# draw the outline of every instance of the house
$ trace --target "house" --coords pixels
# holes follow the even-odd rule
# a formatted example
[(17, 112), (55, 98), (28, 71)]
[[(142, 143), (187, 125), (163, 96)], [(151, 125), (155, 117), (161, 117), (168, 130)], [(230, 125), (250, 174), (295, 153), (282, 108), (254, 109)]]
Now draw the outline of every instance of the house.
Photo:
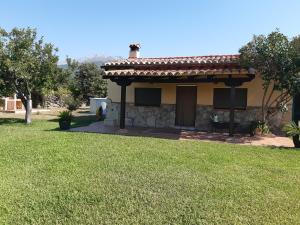
[[(260, 107), (263, 94), (262, 80), (253, 68), (242, 68), (239, 62), (239, 55), (220, 55), (179, 57), (140, 58), (140, 44), (131, 44), (128, 59), (109, 62), (103, 66), (105, 79), (109, 79), (108, 86), (108, 97), (111, 101), (105, 122), (109, 125), (119, 125), (121, 129), (127, 126), (154, 127), (193, 128), (201, 130), (210, 130), (214, 124), (221, 124), (228, 128), (231, 136), (236, 129), (248, 126), (253, 121), (258, 120), (261, 111)], [(279, 115), (274, 118), (277, 126), (290, 118), (291, 112), (286, 115)], [(211, 123), (214, 116), (218, 115), (216, 123)]]

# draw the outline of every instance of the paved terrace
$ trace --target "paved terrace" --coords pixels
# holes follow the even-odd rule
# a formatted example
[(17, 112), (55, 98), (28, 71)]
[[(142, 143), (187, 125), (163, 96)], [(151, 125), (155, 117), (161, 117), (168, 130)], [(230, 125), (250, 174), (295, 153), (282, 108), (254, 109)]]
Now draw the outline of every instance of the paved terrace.
[(293, 143), (291, 139), (286, 137), (282, 137), (273, 135), (251, 137), (248, 135), (237, 134), (233, 137), (229, 137), (228, 133), (211, 133), (196, 131), (183, 130), (168, 128), (146, 128), (128, 127), (124, 130), (120, 130), (119, 127), (106, 126), (101, 122), (95, 122), (88, 126), (75, 128), (71, 129), (71, 131), (84, 132), (88, 132), (108, 134), (112, 134), (132, 136), (140, 136), (162, 138), (178, 140), (190, 140), (209, 141), (213, 141), (231, 143), (239, 144), (244, 145), (267, 146), (282, 147), (293, 147)]

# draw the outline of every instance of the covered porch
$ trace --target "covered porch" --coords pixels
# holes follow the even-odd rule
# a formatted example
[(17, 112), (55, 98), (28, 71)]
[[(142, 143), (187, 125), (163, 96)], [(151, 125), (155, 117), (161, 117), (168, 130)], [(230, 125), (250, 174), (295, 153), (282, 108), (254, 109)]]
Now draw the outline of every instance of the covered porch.
[[(180, 123), (180, 111), (186, 110), (185, 114), (189, 111), (188, 106), (188, 101), (193, 101), (193, 94), (187, 93), (187, 90), (193, 90), (196, 84), (201, 83), (210, 83), (214, 84), (223, 83), (230, 89), (230, 99), (229, 120), (217, 123), (214, 132), (217, 128), (228, 129), (230, 136), (233, 136), (237, 124), (235, 121), (235, 110), (236, 88), (240, 86), (245, 82), (250, 82), (256, 75), (249, 73), (237, 76), (233, 74), (208, 76), (199, 75), (193, 76), (172, 76), (150, 77), (145, 77), (137, 76), (139, 77), (129, 76), (131, 77), (124, 76), (110, 77), (109, 79), (119, 85), (121, 89), (120, 98), (119, 125), (120, 129), (124, 129), (126, 124), (125, 122), (126, 116), (126, 91), (128, 87), (134, 82), (139, 83), (150, 83), (161, 84), (159, 83), (175, 84), (177, 88), (176, 93), (176, 105), (175, 109), (176, 113), (174, 124), (174, 127), (185, 128), (185, 125)], [(188, 128), (195, 127), (195, 119), (197, 112), (196, 108), (192, 104), (190, 108), (191, 113), (189, 113), (187, 119), (192, 121), (186, 125)], [(181, 94), (182, 88), (186, 95)]]

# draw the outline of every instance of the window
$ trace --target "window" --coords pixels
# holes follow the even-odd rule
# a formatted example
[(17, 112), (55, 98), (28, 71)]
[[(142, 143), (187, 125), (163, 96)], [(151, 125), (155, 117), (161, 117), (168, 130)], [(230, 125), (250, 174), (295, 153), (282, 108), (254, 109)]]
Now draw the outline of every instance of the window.
[[(230, 107), (230, 88), (216, 88), (214, 89), (213, 104), (215, 109), (229, 109)], [(235, 109), (246, 109), (247, 105), (247, 89), (245, 88), (236, 88), (235, 91)]]
[(161, 88), (135, 88), (135, 106), (160, 106), (161, 102)]

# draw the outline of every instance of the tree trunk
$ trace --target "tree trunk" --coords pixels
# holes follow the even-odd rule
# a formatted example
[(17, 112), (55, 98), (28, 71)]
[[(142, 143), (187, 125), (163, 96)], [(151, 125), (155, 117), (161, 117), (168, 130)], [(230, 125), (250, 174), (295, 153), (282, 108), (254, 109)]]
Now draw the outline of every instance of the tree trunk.
[(32, 120), (31, 121), (32, 109), (32, 101), (30, 96), (27, 96), (26, 99), (26, 105), (25, 109), (26, 107), (25, 122), (27, 124), (31, 124)]
[(262, 113), (261, 118), (261, 122), (265, 122), (265, 118), (266, 120), (265, 115), (265, 106), (263, 102), (262, 106), (261, 110), (262, 108), (262, 112), (260, 113)]
[(265, 122), (265, 112), (266, 114), (265, 109), (265, 99), (269, 88), (269, 84), (268, 86), (264, 88), (264, 92), (261, 105), (261, 122)]

